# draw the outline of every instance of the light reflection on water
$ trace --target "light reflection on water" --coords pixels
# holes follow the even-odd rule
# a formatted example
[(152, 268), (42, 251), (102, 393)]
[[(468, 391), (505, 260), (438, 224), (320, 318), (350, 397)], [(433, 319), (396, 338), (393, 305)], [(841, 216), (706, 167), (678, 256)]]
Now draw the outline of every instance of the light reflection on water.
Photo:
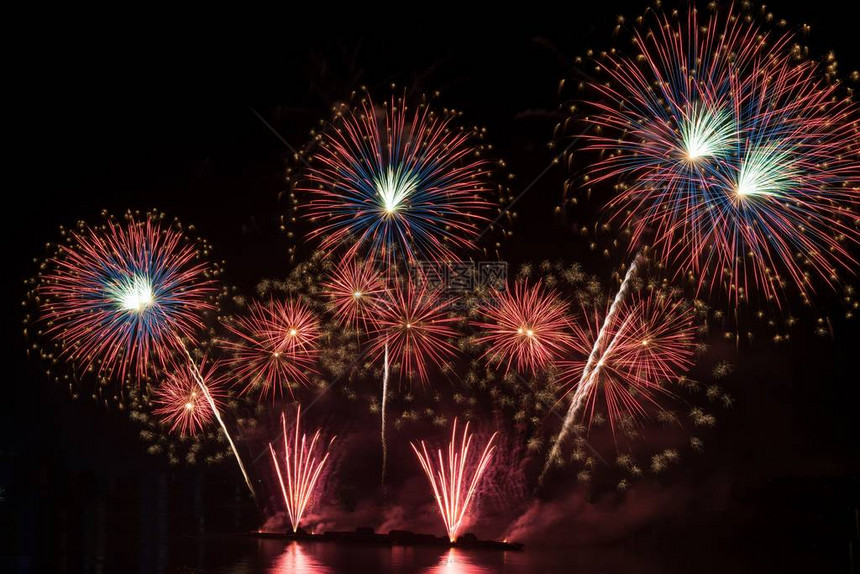
[(472, 561), (467, 553), (451, 547), (442, 557), (439, 563), (426, 571), (426, 574), (483, 574), (492, 572), (489, 568), (477, 564)]
[(274, 562), (270, 570), (272, 574), (294, 573), (297, 574), (330, 574), (331, 570), (309, 555), (305, 552), (300, 544), (296, 541), (287, 544), (285, 551)]
[[(332, 574), (351, 571), (386, 572), (420, 572), (424, 574), (491, 574), (498, 569), (477, 562), (478, 557), (468, 551), (453, 548), (446, 550), (431, 547), (375, 546), (368, 547), (354, 546), (341, 546), (323, 543), (303, 543), (294, 541), (286, 543), (282, 553), (272, 558), (271, 565), (266, 571), (270, 574)], [(480, 553), (480, 560), (494, 562), (493, 558), (501, 558), (503, 553)], [(224, 571), (243, 571), (250, 565), (243, 560)], [(258, 548), (271, 559), (272, 543), (268, 542)]]

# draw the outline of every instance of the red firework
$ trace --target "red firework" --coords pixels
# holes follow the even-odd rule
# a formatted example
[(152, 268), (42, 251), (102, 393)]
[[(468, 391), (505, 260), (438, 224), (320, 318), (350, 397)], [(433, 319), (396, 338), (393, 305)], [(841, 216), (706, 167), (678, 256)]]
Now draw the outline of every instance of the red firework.
[[(329, 455), (328, 450), (319, 446), (320, 430), (316, 431), (310, 441), (307, 440), (307, 435), (301, 432), (300, 419), (301, 411), (299, 407), (294, 431), (292, 435), (288, 432), (285, 415), (281, 417), (284, 441), (283, 470), (279, 461), (274, 446), (269, 442), (270, 452), (293, 531), (298, 531), (304, 513), (307, 509)], [(329, 443), (329, 447), (334, 440), (334, 436)]]
[(567, 316), (567, 303), (559, 298), (555, 292), (545, 290), (540, 282), (531, 287), (524, 281), (517, 281), (512, 290), (495, 293), (493, 297), (482, 310), (487, 322), (479, 322), (475, 325), (484, 331), (477, 340), (489, 346), (484, 356), (489, 357), (491, 362), (505, 365), (506, 374), (513, 365), (516, 371), (536, 373), (556, 362), (568, 347), (571, 339), (569, 320)]
[[(632, 293), (606, 324), (606, 311), (583, 309), (583, 320), (573, 322), (573, 335), (572, 348), (577, 358), (559, 363), (565, 369), (562, 379), (573, 383), (568, 393), (573, 393), (577, 411), (590, 423), (601, 395), (614, 433), (618, 419), (626, 415), (635, 419), (647, 416), (647, 405), (658, 406), (657, 395), (670, 395), (668, 385), (673, 383), (692, 366), (696, 328), (692, 310), (687, 304), (664, 293), (642, 296), (638, 293)], [(588, 372), (584, 372), (602, 328), (604, 333)]]
[(378, 358), (384, 356), (386, 345), (391, 362), (400, 364), (401, 375), (411, 379), (415, 376), (423, 383), (428, 382), (428, 362), (439, 367), (456, 354), (456, 347), (448, 340), (458, 335), (451, 326), (457, 319), (448, 315), (448, 305), (437, 290), (429, 288), (423, 283), (419, 285), (407, 280), (399, 283), (389, 290), (377, 309), (373, 332), (372, 353)]
[(459, 446), (457, 442), (457, 422), (455, 418), (453, 426), (452, 437), (448, 445), (447, 460), (443, 455), (443, 450), (439, 449), (435, 458), (428, 452), (424, 440), (420, 442), (421, 450), (414, 443), (410, 443), (430, 483), (450, 541), (455, 542), (463, 525), (479, 483), (491, 460), (494, 449), (493, 443), (496, 433), (491, 436), (477, 460), (470, 456), (473, 436), (469, 432), (469, 422), (465, 425)]
[(42, 276), (39, 291), (42, 314), (48, 322), (47, 334), (59, 343), (65, 356), (83, 369), (94, 368), (99, 375), (110, 377), (118, 373), (123, 380), (130, 371), (141, 379), (153, 362), (163, 365), (172, 352), (180, 348), (180, 337), (195, 341), (197, 332), (202, 326), (201, 313), (213, 308), (214, 282), (208, 279), (208, 267), (198, 260), (198, 250), (177, 229), (163, 226), (150, 215), (141, 222), (128, 215), (123, 225), (111, 220), (99, 227), (81, 227), (79, 231), (70, 233), (68, 243), (59, 246), (57, 255), (48, 261), (48, 271)]
[[(184, 363), (167, 371), (163, 381), (153, 390), (153, 403), (158, 406), (153, 411), (169, 429), (170, 432), (178, 432), (180, 436), (195, 435), (212, 422), (214, 415), (210, 404), (189, 365)], [(227, 396), (225, 389), (225, 377), (217, 371), (218, 363), (214, 362), (207, 365), (206, 358), (200, 362), (199, 372), (209, 394), (219, 410)]]
[(292, 300), (277, 301), (270, 300), (265, 303), (256, 301), (251, 303), (246, 314), (237, 318), (235, 323), (225, 325), (234, 338), (223, 342), (224, 347), (232, 353), (230, 363), (242, 388), (241, 395), (259, 388), (261, 400), (270, 394), (273, 399), (282, 394), (285, 387), (292, 397), (294, 384), (308, 384), (309, 376), (313, 372), (318, 352), (316, 345), (319, 334), (319, 325), (316, 316), (304, 303)]
[(354, 328), (360, 326), (367, 329), (367, 322), (373, 320), (372, 311), (386, 291), (385, 287), (381, 276), (371, 262), (354, 257), (350, 257), (340, 263), (329, 276), (323, 286), (323, 291), (328, 299), (330, 308), (336, 320), (345, 326)]
[(402, 256), (407, 259), (454, 260), (452, 248), (473, 248), (473, 240), (481, 231), (478, 225), (488, 219), (492, 206), (487, 198), (490, 192), (487, 162), (478, 158), (472, 142), (477, 136), (473, 131), (457, 129), (451, 123), (456, 113), (435, 114), (424, 102), (411, 110), (402, 100), (394, 100), (379, 111), (368, 96), (357, 106), (338, 114), (331, 129), (324, 133), (314, 157), (316, 163), (307, 176), (313, 186), (298, 191), (308, 193), (307, 216), (320, 224), (310, 235), (322, 237), (321, 247), (326, 250), (342, 244), (351, 244), (349, 254), (354, 255), (360, 248), (385, 261)]

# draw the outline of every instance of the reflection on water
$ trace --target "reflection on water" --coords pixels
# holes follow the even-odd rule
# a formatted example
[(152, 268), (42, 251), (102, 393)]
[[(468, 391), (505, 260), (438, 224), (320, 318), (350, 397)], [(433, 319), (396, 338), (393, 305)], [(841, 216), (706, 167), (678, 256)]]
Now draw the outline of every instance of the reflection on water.
[(458, 550), (454, 548), (450, 548), (442, 557), (439, 563), (427, 570), (427, 574), (483, 574), (492, 572), (489, 568), (476, 564), (467, 553)]
[(271, 574), (283, 574), (287, 573), (304, 574), (328, 574), (332, 571), (306, 553), (298, 542), (293, 541), (287, 544), (285, 551), (274, 562), (270, 570)]

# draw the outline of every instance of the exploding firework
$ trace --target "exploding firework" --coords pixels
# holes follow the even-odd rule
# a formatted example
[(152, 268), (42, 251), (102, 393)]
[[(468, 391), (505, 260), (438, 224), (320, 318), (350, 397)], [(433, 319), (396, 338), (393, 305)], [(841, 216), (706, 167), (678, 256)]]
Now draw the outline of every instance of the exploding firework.
[(469, 425), (467, 421), (458, 446), (457, 433), (457, 423), (455, 419), (446, 459), (441, 448), (437, 452), (437, 457), (433, 457), (428, 451), (423, 441), (420, 442), (420, 451), (415, 443), (410, 443), (423, 468), (430, 483), (450, 541), (455, 542), (459, 535), (459, 531), (468, 512), (479, 483), (492, 458), (492, 454), (495, 448), (493, 444), (496, 434), (492, 435), (477, 460), (471, 454), (473, 436), (469, 432)]
[(323, 290), (329, 301), (329, 308), (337, 321), (347, 327), (361, 327), (366, 329), (368, 323), (373, 321), (373, 310), (386, 290), (381, 275), (369, 261), (361, 260), (353, 256), (345, 260), (332, 271), (323, 285)]
[(266, 302), (252, 302), (249, 306), (247, 313), (236, 318), (235, 322), (224, 325), (234, 337), (223, 342), (223, 347), (231, 353), (230, 363), (236, 374), (238, 383), (242, 385), (241, 394), (258, 391), (261, 399), (269, 395), (274, 399), (286, 388), (292, 397), (294, 385), (307, 384), (309, 374), (313, 372), (318, 352), (316, 344), (319, 336), (319, 324), (317, 318), (307, 305), (293, 299), (281, 300), (270, 299)]
[(489, 348), (484, 355), (492, 362), (505, 365), (505, 373), (513, 366), (519, 372), (533, 374), (553, 364), (565, 351), (570, 341), (569, 325), (566, 302), (560, 299), (555, 292), (544, 289), (540, 283), (530, 286), (524, 281), (517, 281), (512, 290), (496, 292), (482, 308), (487, 322), (479, 322), (475, 325), (482, 330), (477, 342), (489, 344)]
[[(163, 379), (153, 391), (153, 402), (157, 407), (152, 411), (172, 433), (177, 433), (181, 436), (194, 435), (206, 428), (213, 420), (213, 410), (199, 383), (188, 365), (182, 364), (166, 371)], [(223, 402), (227, 395), (224, 391), (224, 377), (217, 370), (217, 362), (206, 363), (205, 358), (199, 365), (199, 372), (209, 394), (217, 409), (223, 408)]]
[(389, 290), (377, 311), (373, 333), (373, 353), (378, 357), (383, 355), (390, 356), (392, 363), (400, 364), (400, 376), (411, 380), (416, 378), (423, 383), (429, 382), (429, 365), (441, 366), (456, 354), (457, 350), (450, 340), (458, 335), (452, 326), (457, 320), (448, 314), (448, 304), (439, 293), (422, 282), (418, 286), (413, 280), (403, 280)]
[(352, 243), (348, 254), (353, 255), (360, 249), (383, 260), (454, 260), (453, 249), (473, 249), (473, 239), (482, 231), (478, 226), (492, 213), (488, 162), (478, 158), (476, 145), (479, 134), (454, 127), (455, 112), (435, 113), (424, 101), (411, 110), (402, 99), (393, 99), (379, 110), (367, 95), (355, 108), (346, 107), (337, 115), (331, 127), (320, 136), (320, 147), (314, 154), (315, 166), (308, 170), (306, 187), (296, 191), (308, 194), (307, 216), (319, 224), (310, 236), (322, 238), (322, 249), (328, 250), (339, 245)]
[(57, 255), (48, 261), (38, 291), (42, 315), (47, 322), (46, 334), (57, 342), (64, 356), (83, 369), (92, 369), (105, 378), (117, 375), (124, 380), (131, 372), (141, 379), (153, 363), (161, 366), (180, 345), (181, 337), (193, 341), (202, 325), (201, 313), (214, 308), (213, 299), (216, 290), (206, 265), (199, 261), (196, 246), (188, 242), (179, 229), (161, 224), (155, 215), (148, 214), (143, 222), (128, 213), (123, 224), (109, 218), (105, 225), (94, 227), (81, 225), (79, 229), (68, 233), (66, 243), (59, 245)]
[[(658, 395), (670, 393), (666, 385), (675, 383), (692, 365), (696, 329), (689, 304), (664, 293), (642, 294), (635, 291), (622, 304), (617, 314), (610, 316), (608, 309), (601, 313), (596, 309), (584, 309), (582, 319), (574, 324), (573, 348), (576, 359), (563, 362), (564, 379), (574, 382), (571, 390), (576, 413), (585, 413), (585, 418), (590, 419), (595, 412), (600, 392), (612, 429), (622, 416), (643, 417), (647, 414), (647, 404), (656, 405)], [(587, 370), (588, 358), (596, 347), (598, 355)]]
[[(288, 433), (285, 415), (281, 416), (284, 441), (283, 470), (273, 444), (269, 442), (269, 448), (293, 531), (298, 530), (305, 512), (308, 508), (329, 455), (328, 449), (320, 444), (320, 429), (316, 431), (309, 442), (306, 434), (301, 432), (300, 420), (301, 410), (298, 410), (293, 434)], [(333, 437), (328, 446), (334, 441)]]
[(858, 201), (860, 139), (855, 104), (839, 94), (840, 87), (812, 63), (804, 60), (792, 34), (776, 35), (760, 30), (750, 18), (732, 8), (703, 17), (692, 7), (684, 20), (656, 13), (634, 33), (635, 54), (629, 56), (613, 51), (598, 64), (610, 81), (591, 83), (598, 96), (586, 121), (594, 131), (586, 137), (602, 157), (589, 167), (589, 184), (619, 180), (616, 196), (607, 203), (611, 218), (629, 229), (632, 249), (649, 242), (682, 273), (694, 276), (700, 290), (722, 285), (733, 299), (746, 299), (753, 288), (779, 303), (786, 284), (794, 284), (803, 293), (810, 292), (815, 275), (832, 285), (837, 269), (853, 273), (857, 263), (848, 251), (860, 241), (853, 213)]

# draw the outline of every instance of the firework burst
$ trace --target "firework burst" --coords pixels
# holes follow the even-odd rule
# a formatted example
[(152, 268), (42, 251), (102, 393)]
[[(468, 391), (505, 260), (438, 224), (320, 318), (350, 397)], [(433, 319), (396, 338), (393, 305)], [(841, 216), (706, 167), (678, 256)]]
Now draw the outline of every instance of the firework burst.
[[(212, 423), (214, 414), (210, 402), (205, 395), (198, 381), (188, 365), (179, 365), (167, 371), (165, 377), (153, 391), (153, 403), (157, 406), (152, 412), (169, 428), (169, 432), (185, 436), (194, 435), (201, 431)], [(224, 389), (225, 378), (217, 370), (217, 362), (207, 363), (205, 359), (200, 362), (199, 372), (214, 405), (221, 410), (227, 395)]]
[(506, 374), (513, 365), (518, 372), (529, 372), (533, 374), (548, 367), (561, 357), (570, 341), (569, 325), (566, 302), (560, 299), (555, 292), (544, 289), (540, 282), (530, 287), (526, 281), (517, 281), (512, 290), (496, 292), (482, 310), (487, 322), (477, 322), (476, 326), (482, 330), (477, 341), (490, 346), (484, 355), (492, 362), (505, 365)]
[(335, 267), (329, 275), (323, 285), (323, 291), (329, 302), (329, 308), (337, 321), (344, 326), (354, 328), (359, 326), (366, 329), (369, 321), (373, 320), (372, 314), (374, 306), (378, 306), (380, 298), (384, 295), (385, 289), (383, 279), (371, 262), (352, 257), (345, 260)]
[(438, 291), (426, 286), (423, 282), (419, 285), (405, 279), (390, 289), (377, 310), (372, 335), (372, 353), (377, 357), (385, 356), (400, 365), (401, 376), (410, 379), (416, 378), (423, 383), (429, 382), (429, 365), (441, 366), (456, 354), (457, 350), (450, 340), (458, 335), (452, 326), (457, 320), (448, 314), (448, 302), (443, 299)]
[(490, 192), (488, 163), (477, 158), (474, 132), (455, 128), (453, 111), (437, 114), (422, 102), (412, 110), (400, 99), (393, 99), (379, 110), (367, 95), (356, 107), (344, 109), (337, 115), (331, 128), (321, 135), (319, 150), (313, 155), (317, 164), (309, 170), (307, 187), (296, 191), (308, 194), (307, 216), (320, 224), (310, 235), (322, 237), (322, 248), (326, 250), (342, 244), (352, 243), (349, 254), (354, 255), (360, 248), (390, 262), (397, 256), (408, 259), (454, 260), (453, 248), (471, 249), (481, 222), (487, 221), (492, 205), (487, 198)]
[(446, 458), (440, 448), (435, 458), (428, 451), (424, 441), (420, 442), (420, 450), (414, 442), (410, 444), (422, 467), (430, 483), (450, 541), (455, 542), (463, 525), (479, 483), (491, 460), (494, 449), (493, 443), (497, 433), (491, 436), (477, 460), (471, 455), (473, 435), (469, 431), (469, 425), (467, 421), (458, 446), (457, 423), (455, 419)]
[(42, 276), (39, 292), (42, 316), (48, 321), (47, 334), (57, 342), (68, 359), (83, 369), (93, 369), (101, 376), (119, 375), (123, 380), (132, 372), (141, 379), (152, 364), (163, 365), (178, 347), (182, 338), (194, 341), (202, 324), (201, 313), (214, 308), (213, 299), (216, 289), (205, 264), (198, 261), (198, 251), (177, 228), (162, 225), (155, 215), (149, 215), (141, 222), (128, 213), (123, 224), (109, 219), (105, 225), (96, 227), (81, 226), (77, 231), (69, 232), (67, 243), (58, 246), (58, 254), (47, 262), (48, 269)]
[(700, 290), (722, 285), (733, 299), (745, 299), (754, 288), (776, 303), (789, 282), (807, 294), (815, 276), (833, 284), (838, 269), (853, 273), (857, 263), (848, 251), (860, 241), (860, 236), (852, 223), (858, 200), (860, 140), (856, 106), (811, 62), (802, 60), (792, 34), (774, 35), (759, 29), (751, 19), (732, 8), (703, 17), (692, 7), (684, 19), (654, 13), (653, 20), (643, 19), (644, 27), (634, 32), (635, 55), (628, 56), (612, 51), (598, 64), (610, 81), (591, 83), (599, 97), (586, 121), (595, 130), (586, 138), (602, 158), (589, 167), (589, 184), (618, 180), (616, 196), (606, 204), (612, 218), (630, 230), (632, 248), (648, 243), (677, 265), (678, 272), (695, 276)]
[[(284, 440), (283, 469), (279, 462), (279, 458), (273, 445), (269, 442), (269, 448), (293, 531), (297, 531), (304, 515), (310, 504), (321, 474), (329, 457), (328, 448), (320, 445), (320, 430), (318, 429), (309, 442), (306, 434), (301, 431), (300, 421), (301, 409), (296, 414), (296, 421), (293, 434), (288, 433), (285, 415), (281, 416)], [(328, 444), (329, 448), (334, 440), (334, 436)]]
[(273, 399), (282, 394), (285, 387), (292, 395), (295, 384), (308, 384), (309, 374), (313, 372), (318, 352), (316, 344), (319, 336), (319, 322), (309, 307), (299, 301), (271, 299), (267, 302), (251, 302), (246, 314), (238, 317), (235, 322), (225, 325), (234, 338), (223, 342), (223, 347), (231, 353), (230, 363), (236, 374), (239, 384), (243, 385), (241, 395), (257, 390), (262, 400), (269, 394)]

